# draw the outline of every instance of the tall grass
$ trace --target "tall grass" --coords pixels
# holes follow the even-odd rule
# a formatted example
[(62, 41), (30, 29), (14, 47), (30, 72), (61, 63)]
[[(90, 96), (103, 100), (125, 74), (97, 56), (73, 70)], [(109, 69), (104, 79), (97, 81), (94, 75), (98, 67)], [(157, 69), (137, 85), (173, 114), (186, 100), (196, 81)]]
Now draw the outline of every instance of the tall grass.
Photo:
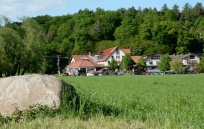
[(99, 113), (105, 115), (111, 115), (123, 119), (143, 121), (143, 122), (152, 121), (157, 124), (161, 126), (177, 127), (194, 128), (204, 128), (203, 122), (204, 120), (204, 113), (203, 115), (204, 105), (203, 101), (204, 85), (203, 81), (204, 75), (202, 74), (197, 74), (195, 75), (174, 75), (142, 76), (115, 76), (76, 77), (62, 77), (62, 79), (71, 84), (75, 86), (80, 96), (84, 98), (87, 102), (89, 102), (83, 110), (83, 112), (87, 112), (93, 115)]

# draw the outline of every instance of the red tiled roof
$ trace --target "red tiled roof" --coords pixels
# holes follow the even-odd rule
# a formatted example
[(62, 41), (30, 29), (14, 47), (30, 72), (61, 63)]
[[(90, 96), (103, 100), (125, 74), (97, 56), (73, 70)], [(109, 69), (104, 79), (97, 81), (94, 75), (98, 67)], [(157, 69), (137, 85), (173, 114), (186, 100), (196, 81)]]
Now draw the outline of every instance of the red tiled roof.
[(113, 48), (109, 48), (105, 50), (103, 50), (104, 60), (108, 58), (115, 50), (115, 49), (119, 47), (111, 47)]
[[(103, 50), (103, 59), (101, 60), (97, 60), (99, 61), (103, 61), (107, 59), (117, 48), (120, 48), (117, 46), (115, 47), (109, 48), (105, 50)], [(130, 52), (131, 54), (130, 49), (119, 49), (125, 54), (130, 54)]]
[(121, 51), (125, 54), (131, 54), (131, 53), (130, 49), (121, 49)]
[(72, 55), (72, 58), (76, 59), (75, 60), (75, 62), (79, 61), (80, 59), (84, 57), (90, 60), (92, 60), (90, 56), (88, 55)]
[(141, 56), (131, 56), (132, 60), (136, 63), (137, 63), (140, 57), (143, 57)]
[(80, 59), (74, 63), (71, 64), (66, 67), (71, 68), (91, 68), (98, 67), (102, 67), (105, 65), (100, 65), (93, 62), (92, 60), (86, 59), (80, 60)]
[[(88, 55), (72, 55), (68, 63), (69, 64), (70, 64), (72, 59), (74, 58), (75, 62), (79, 61), (80, 59), (84, 57), (90, 60), (92, 60), (92, 58)], [(74, 62), (73, 61), (73, 63), (74, 63)]]

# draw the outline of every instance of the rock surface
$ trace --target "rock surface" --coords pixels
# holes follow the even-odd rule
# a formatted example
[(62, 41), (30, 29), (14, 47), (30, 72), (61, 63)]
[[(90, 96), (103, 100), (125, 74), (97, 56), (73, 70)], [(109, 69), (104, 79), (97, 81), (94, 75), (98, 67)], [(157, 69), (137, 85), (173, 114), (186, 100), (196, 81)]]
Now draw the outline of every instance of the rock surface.
[[(0, 79), (0, 113), (3, 115), (9, 115), (14, 111), (15, 111), (16, 106), (19, 110), (24, 110), (27, 108), (31, 105), (35, 104), (39, 104), (51, 106), (57, 106), (57, 108), (60, 104), (60, 95), (63, 85), (67, 85), (65, 82), (58, 78), (53, 76), (47, 75), (30, 74), (32, 75), (14, 76)], [(68, 85), (69, 86), (71, 86), (72, 85)]]

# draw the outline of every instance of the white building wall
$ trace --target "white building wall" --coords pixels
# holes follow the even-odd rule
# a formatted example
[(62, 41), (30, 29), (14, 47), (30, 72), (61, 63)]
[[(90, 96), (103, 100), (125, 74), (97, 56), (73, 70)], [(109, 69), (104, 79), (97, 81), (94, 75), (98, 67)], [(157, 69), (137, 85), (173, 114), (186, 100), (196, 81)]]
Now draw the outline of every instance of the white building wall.
[[(145, 62), (146, 62), (146, 66), (158, 66), (158, 64), (160, 61), (160, 59), (146, 59)], [(151, 61), (152, 63), (153, 64), (150, 63)]]
[(75, 61), (73, 57), (70, 63), (74, 63)]
[(200, 58), (197, 56), (195, 56), (195, 59), (190, 59), (190, 56), (187, 57), (182, 60), (184, 66), (185, 65), (191, 65), (193, 64), (188, 64), (188, 61), (192, 60), (196, 60), (198, 64), (200, 62)]
[(102, 62), (98, 62), (98, 64), (102, 64), (106, 66), (109, 66), (108, 62), (110, 61), (110, 63), (112, 59), (112, 55), (113, 57), (117, 62), (121, 62), (124, 55), (125, 57), (125, 54), (119, 49), (119, 54), (116, 53), (116, 49), (114, 52), (113, 51), (111, 55), (109, 55), (109, 56), (106, 60)]

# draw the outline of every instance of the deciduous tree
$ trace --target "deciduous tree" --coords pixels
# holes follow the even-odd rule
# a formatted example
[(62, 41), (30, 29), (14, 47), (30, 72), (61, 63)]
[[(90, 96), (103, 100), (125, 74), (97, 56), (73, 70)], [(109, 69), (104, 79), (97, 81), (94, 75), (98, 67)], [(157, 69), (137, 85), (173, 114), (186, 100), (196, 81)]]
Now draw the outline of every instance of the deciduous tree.
[(164, 54), (163, 56), (162, 54), (160, 61), (158, 65), (158, 67), (160, 71), (165, 71), (163, 72), (170, 70), (170, 58), (168, 54)]
[(133, 64), (133, 61), (130, 55), (128, 54), (126, 54), (123, 58), (120, 64), (120, 69), (123, 69), (130, 70)]
[(118, 64), (116, 60), (113, 58), (112, 59), (109, 66), (111, 70), (114, 70), (118, 68)]
[(170, 61), (170, 66), (171, 70), (173, 70), (177, 72), (179, 71), (183, 71), (183, 69), (182, 60), (180, 59), (174, 59)]
[(197, 67), (197, 71), (200, 73), (204, 73), (204, 56), (202, 56), (200, 62), (196, 65)]

